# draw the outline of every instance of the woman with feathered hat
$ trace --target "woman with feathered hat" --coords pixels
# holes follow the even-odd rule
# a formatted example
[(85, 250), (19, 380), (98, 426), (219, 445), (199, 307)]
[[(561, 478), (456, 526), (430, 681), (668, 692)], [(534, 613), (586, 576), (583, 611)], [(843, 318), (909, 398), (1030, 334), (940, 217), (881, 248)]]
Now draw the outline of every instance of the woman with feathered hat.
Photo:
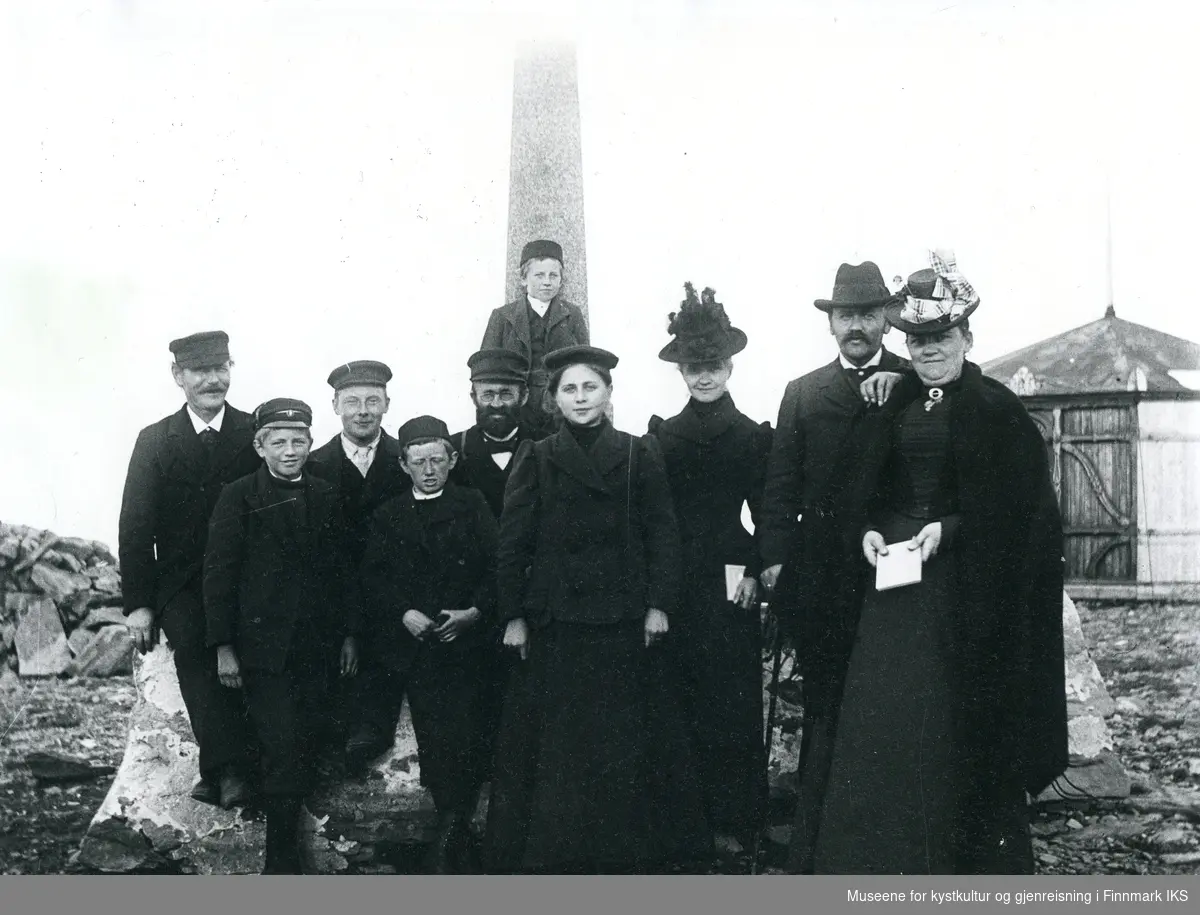
[[(968, 321), (980, 298), (958, 269), (952, 252), (934, 252), (930, 267), (912, 274), (887, 311), (889, 324), (906, 334), (914, 372), (905, 376), (881, 409), (870, 411), (846, 442), (848, 459), (818, 506), (818, 550), (804, 575), (805, 606), (821, 606), (833, 640), (843, 645), (834, 736), (824, 761), (812, 754), (800, 774), (802, 789), (790, 869), (801, 872), (965, 874), (1033, 872), (1028, 796), (1042, 792), (1068, 765), (1063, 660), (1061, 523), (1042, 436), (1017, 396), (966, 359), (974, 341)], [(888, 568), (902, 552), (919, 553), (919, 576), (898, 574)]]
[[(677, 312), (670, 313), (668, 331), (675, 338), (660, 351), (659, 359), (676, 364), (690, 396), (684, 408), (672, 418), (651, 417), (648, 431), (661, 442), (683, 544), (682, 606), (686, 607), (677, 628), (683, 663), (688, 716), (718, 853), (729, 857), (749, 848), (764, 817), (767, 798), (762, 702), (761, 632), (756, 584), (761, 565), (755, 538), (742, 524), (742, 507), (746, 503), (757, 522), (772, 439), (770, 423), (756, 423), (739, 411), (728, 391), (734, 356), (747, 346), (747, 335), (732, 325), (713, 289), (706, 287), (698, 298), (692, 283), (685, 283), (686, 297)], [(726, 581), (726, 566), (745, 567), (730, 601)]]

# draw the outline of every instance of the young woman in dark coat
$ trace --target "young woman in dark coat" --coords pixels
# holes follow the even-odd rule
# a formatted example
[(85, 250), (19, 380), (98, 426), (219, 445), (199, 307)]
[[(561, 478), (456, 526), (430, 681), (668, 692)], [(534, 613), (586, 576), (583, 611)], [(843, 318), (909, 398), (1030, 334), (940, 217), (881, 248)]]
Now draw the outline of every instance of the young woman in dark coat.
[(545, 358), (551, 393), (565, 421), (558, 432), (540, 441), (522, 443), (509, 481), (501, 523), (497, 576), (504, 645), (518, 657), (508, 686), (497, 739), (485, 845), (485, 859), (489, 872), (642, 872), (681, 859), (708, 860), (713, 848), (680, 701), (673, 631), (681, 567), (679, 536), (660, 449), (652, 436), (638, 438), (614, 429), (605, 418), (616, 355), (586, 345), (555, 351)]
[[(849, 441), (848, 450), (859, 458), (825, 494), (818, 527), (805, 543), (805, 606), (812, 608), (801, 644), (806, 696), (822, 697), (837, 718), (831, 745), (814, 748), (801, 774), (801, 802), (793, 838), (791, 869), (798, 872), (968, 874), (1033, 872), (1028, 802), (1065, 769), (1068, 762), (1062, 626), (1062, 532), (1043, 439), (1017, 396), (964, 359), (972, 343), (968, 320), (979, 298), (954, 265), (953, 254), (932, 254), (933, 268), (912, 275), (897, 302), (887, 308), (889, 323), (906, 333), (915, 374), (904, 377), (882, 409), (869, 412)], [(921, 577), (914, 583), (878, 591), (874, 577), (877, 564), (900, 550), (920, 550)]]
[[(727, 389), (735, 355), (747, 346), (746, 334), (732, 326), (713, 290), (705, 289), (700, 300), (689, 282), (680, 311), (670, 315), (669, 332), (676, 336), (658, 356), (677, 365), (691, 397), (682, 411), (671, 419), (651, 418), (649, 429), (662, 448), (680, 530), (684, 571), (678, 637), (685, 685), (685, 704), (718, 852), (731, 856), (751, 846), (754, 834), (764, 821), (767, 797), (766, 752), (763, 735), (761, 632), (757, 587), (761, 564), (754, 536), (742, 525), (742, 506), (748, 503), (753, 520), (758, 521), (772, 436), (770, 423), (757, 424), (738, 410)], [(732, 600), (727, 595), (726, 565), (745, 567)]]

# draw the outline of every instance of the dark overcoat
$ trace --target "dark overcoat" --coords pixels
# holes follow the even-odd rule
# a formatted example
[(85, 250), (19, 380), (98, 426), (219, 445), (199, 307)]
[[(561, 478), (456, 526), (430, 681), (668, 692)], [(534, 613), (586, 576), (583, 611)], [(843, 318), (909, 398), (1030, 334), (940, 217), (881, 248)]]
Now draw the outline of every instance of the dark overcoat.
[[(950, 426), (961, 519), (956, 535), (957, 591), (961, 608), (952, 621), (953, 678), (957, 717), (970, 739), (972, 756), (998, 772), (1019, 772), (1028, 791), (1035, 796), (1065, 769), (1068, 764), (1062, 618), (1063, 553), (1061, 520), (1042, 435), (1017, 396), (969, 362), (964, 367), (961, 386), (951, 405)], [(806, 694), (834, 700), (845, 675), (870, 570), (861, 556), (861, 537), (878, 499), (898, 413), (926, 391), (917, 376), (906, 377), (882, 408), (867, 411), (851, 437), (802, 540), (804, 569), (799, 598), (806, 609), (800, 647)]]
[(748, 576), (757, 577), (761, 567), (755, 537), (742, 525), (742, 507), (749, 504), (752, 520), (759, 521), (763, 488), (772, 435), (770, 423), (757, 424), (739, 411), (728, 394), (709, 407), (692, 402), (671, 419), (651, 418), (650, 431), (661, 443), (681, 536), (684, 574), (681, 586), (681, 604), (688, 609), (677, 626), (689, 716), (710, 815), (715, 826), (748, 834), (760, 824), (767, 798), (766, 763), (763, 730), (761, 633), (758, 605), (745, 610), (727, 601), (725, 565), (744, 565)]
[(364, 554), (368, 535), (367, 531), (371, 516), (382, 503), (395, 496), (411, 485), (409, 479), (400, 466), (401, 449), (395, 438), (382, 431), (374, 459), (364, 478), (356, 466), (346, 455), (339, 434), (311, 453), (305, 469), (332, 484), (343, 514), (350, 529), (350, 550), (352, 561), (359, 564)]
[(773, 440), (770, 423), (757, 424), (739, 411), (729, 395), (724, 396), (711, 416), (701, 418), (690, 403), (676, 416), (665, 420), (652, 416), (648, 431), (657, 438), (663, 453), (683, 547), (684, 589), (687, 595), (725, 593), (724, 565), (745, 565), (747, 575), (757, 578), (761, 565), (756, 537), (746, 530), (741, 520), (743, 502), (748, 504), (755, 524), (760, 520), (768, 454)]
[(650, 607), (672, 614), (677, 608), (681, 568), (680, 544), (676, 518), (659, 443), (651, 436), (634, 437), (607, 424), (587, 454), (567, 427), (540, 441), (523, 443), (517, 453), (506, 492), (500, 535), (497, 574), (502, 621), (525, 617), (532, 627), (543, 626), (552, 619), (573, 623), (606, 624), (643, 618)]
[[(526, 295), (492, 311), (481, 342), (481, 349), (504, 349), (520, 354), (529, 362), (532, 352), (529, 307)], [(557, 295), (551, 301), (545, 316), (546, 328), (545, 352), (572, 345), (590, 343), (588, 325), (580, 308)], [(529, 364), (530, 372), (543, 368)]]
[[(843, 443), (855, 421), (866, 409), (857, 383), (848, 378), (839, 360), (835, 361), (788, 383), (782, 399), (765, 482), (761, 541), (762, 561), (767, 567), (785, 562), (797, 536), (797, 516), (805, 513), (822, 491)], [(880, 365), (880, 371), (902, 372), (909, 369), (909, 362), (884, 349)]]
[(234, 644), (242, 668), (278, 674), (283, 671), (296, 634), (315, 638), (334, 652), (343, 637), (359, 632), (360, 602), (355, 570), (349, 559), (347, 530), (332, 485), (311, 474), (304, 475), (307, 518), (306, 535), (298, 534), (290, 508), (273, 500), (269, 471), (262, 463), (257, 471), (224, 487), (210, 522), (208, 546), (204, 566), (204, 597), (209, 645)]
[(450, 484), (420, 512), (411, 488), (377, 508), (370, 521), (368, 544), (360, 572), (364, 599), (363, 627), (366, 646), (374, 661), (400, 671), (407, 670), (421, 645), (402, 624), (403, 615), (412, 608), (435, 620), (441, 610), (479, 609), (483, 618), (452, 643), (430, 642), (431, 650), (454, 655), (493, 645), (495, 621), (495, 564), (498, 525), (480, 492)]
[(137, 438), (128, 468), (119, 521), (119, 551), (125, 613), (145, 606), (154, 610), (166, 636), (175, 650), (203, 649), (205, 642), (204, 614), (183, 612), (199, 603), (170, 601), (182, 590), (194, 591), (199, 597), (209, 520), (223, 485), (254, 471), (262, 463), (253, 446), (253, 417), (227, 404), (218, 441), (210, 458), (194, 428), (186, 407), (143, 429)]
[[(502, 467), (493, 460), (481, 428), (477, 425), (454, 436), (452, 441), (459, 455), (450, 479), (459, 485), (477, 490), (484, 496), (495, 518), (499, 519), (503, 509), (505, 489), (515, 461), (515, 453), (511, 455), (507, 467)], [(534, 437), (527, 425), (522, 424), (518, 429), (513, 445), (514, 451), (523, 442)]]

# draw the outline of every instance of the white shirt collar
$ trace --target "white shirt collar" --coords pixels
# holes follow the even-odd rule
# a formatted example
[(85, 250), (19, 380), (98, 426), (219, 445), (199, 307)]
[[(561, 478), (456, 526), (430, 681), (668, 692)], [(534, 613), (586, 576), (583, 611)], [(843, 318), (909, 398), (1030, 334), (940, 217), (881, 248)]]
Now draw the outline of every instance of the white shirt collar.
[(273, 471), (268, 464), (267, 468), (270, 475), (276, 479), (286, 482), (298, 483), (303, 481), (303, 474), (295, 478), (290, 479), (282, 477)]
[(197, 434), (200, 434), (205, 428), (211, 428), (217, 432), (221, 431), (224, 416), (226, 411), (224, 403), (211, 422), (207, 423), (194, 411), (189, 403), (187, 409), (188, 415)]
[(382, 435), (382, 430), (379, 430), (375, 438), (370, 444), (363, 446), (358, 445), (348, 438), (344, 432), (340, 434), (341, 442), (347, 457), (353, 459), (354, 454), (360, 450), (365, 450), (369, 452), (373, 452), (380, 442)]
[(445, 490), (442, 489), (435, 493), (431, 494), (426, 494), (419, 491), (413, 486), (413, 495), (415, 500), (419, 501), (430, 500), (438, 498), (442, 495)]
[(527, 300), (530, 306), (540, 317), (544, 318), (551, 303), (549, 302), (543, 302), (527, 294)]
[(839, 352), (839, 360), (843, 369), (853, 369), (857, 370), (880, 365), (883, 353), (882, 345), (880, 348), (870, 360), (862, 366), (855, 366), (850, 362)]

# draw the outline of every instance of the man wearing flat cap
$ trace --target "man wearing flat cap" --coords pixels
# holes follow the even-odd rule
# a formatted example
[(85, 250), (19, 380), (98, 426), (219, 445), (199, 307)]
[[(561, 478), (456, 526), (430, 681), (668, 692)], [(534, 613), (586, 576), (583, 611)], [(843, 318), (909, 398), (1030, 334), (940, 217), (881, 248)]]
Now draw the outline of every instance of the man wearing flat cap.
[(433, 873), (467, 873), (477, 868), (470, 862), (468, 824), (480, 790), (484, 734), (479, 721), (486, 656), (495, 649), (495, 558), (499, 527), (480, 492), (448, 482), (456, 457), (446, 425), (433, 416), (419, 416), (403, 424), (397, 434), (410, 487), (375, 510), (361, 575), (365, 601), (364, 643), (377, 668), (388, 672), (373, 690), (392, 694), (397, 704), (406, 693), (418, 746), (422, 784), (430, 790), (438, 813), (438, 830), (426, 867)]
[(254, 448), (262, 460), (258, 469), (224, 487), (210, 521), (203, 580), (208, 645), (216, 652), (216, 675), (228, 693), (244, 694), (261, 748), (261, 781), (267, 825), (265, 874), (295, 874), (306, 870), (299, 819), (304, 798), (315, 784), (314, 742), (333, 672), (352, 677), (357, 671), (357, 636), (360, 612), (356, 571), (348, 556), (347, 529), (332, 485), (304, 471), (311, 445), (311, 409), (301, 401), (281, 397), (262, 404), (255, 412)]
[(244, 804), (251, 798), (251, 775), (257, 767), (255, 742), (241, 695), (222, 688), (217, 678), (215, 652), (206, 645), (202, 585), (202, 569), (209, 519), (223, 485), (253, 471), (260, 464), (253, 447), (253, 417), (226, 403), (231, 374), (228, 334), (214, 330), (171, 341), (173, 379), (185, 397), (184, 407), (141, 431), (134, 446), (125, 482), (119, 525), (119, 552), (127, 623), (137, 650), (143, 654), (154, 648), (160, 629), (170, 644), (183, 700), (199, 750), (199, 780), (191, 792), (194, 799), (228, 808)]
[(529, 399), (525, 363), (521, 356), (509, 350), (487, 349), (474, 353), (467, 362), (471, 375), (471, 399), (476, 411), (476, 425), (452, 437), (459, 455), (451, 479), (459, 485), (476, 489), (483, 494), (498, 521), (503, 508), (504, 491), (513, 456), (521, 442), (537, 436), (523, 420), (523, 410)]
[[(332, 405), (342, 424), (342, 431), (311, 454), (309, 465), (311, 472), (331, 483), (350, 532), (349, 556), (356, 569), (361, 561), (366, 545), (368, 520), (375, 508), (404, 487), (406, 480), (400, 468), (400, 451), (395, 439), (384, 431), (381, 424), (390, 404), (386, 386), (394, 375), (388, 366), (380, 361), (362, 360), (340, 364), (327, 376), (334, 393)], [(391, 744), (400, 711), (399, 705), (392, 709), (378, 697), (362, 695), (372, 677), (366, 676), (344, 683), (344, 694), (331, 696), (329, 731), (325, 736), (339, 744), (346, 740), (345, 749), (353, 768)], [(363, 725), (353, 734), (348, 719), (360, 717), (352, 709), (366, 702), (378, 708), (381, 721)]]
[(527, 374), (528, 399), (523, 409), (523, 422), (541, 437), (553, 431), (554, 419), (542, 407), (548, 374), (541, 362), (545, 354), (561, 348), (590, 342), (588, 326), (581, 309), (561, 297), (564, 257), (562, 247), (555, 241), (542, 239), (531, 241), (524, 246), (520, 260), (520, 280), (525, 293), (518, 299), (492, 311), (480, 349), (506, 349), (520, 356), (522, 367)]
[(835, 467), (860, 456), (843, 453), (843, 444), (867, 410), (884, 401), (910, 364), (882, 347), (882, 340), (889, 327), (884, 310), (893, 297), (876, 263), (868, 261), (858, 265), (844, 264), (838, 269), (831, 298), (815, 300), (816, 308), (826, 313), (830, 334), (835, 337), (840, 352), (834, 361), (788, 383), (783, 397), (768, 464), (763, 499), (760, 549), (764, 570), (760, 577), (768, 590), (776, 589), (771, 601), (781, 623), (796, 642), (805, 679), (805, 703), (801, 757), (828, 741), (833, 718), (824, 715), (830, 697), (815, 695), (810, 688), (816, 667), (828, 663), (836, 633), (818, 622), (814, 609), (798, 606), (797, 585), (806, 574), (805, 520), (817, 503)]
[(342, 432), (313, 452), (310, 459), (310, 471), (333, 484), (347, 520), (355, 530), (352, 555), (356, 562), (361, 559), (366, 519), (382, 501), (394, 494), (393, 486), (401, 483), (398, 444), (381, 426), (390, 404), (386, 387), (393, 375), (388, 366), (378, 361), (357, 361), (339, 365), (329, 374), (328, 381), (334, 392), (333, 407), (342, 422)]

